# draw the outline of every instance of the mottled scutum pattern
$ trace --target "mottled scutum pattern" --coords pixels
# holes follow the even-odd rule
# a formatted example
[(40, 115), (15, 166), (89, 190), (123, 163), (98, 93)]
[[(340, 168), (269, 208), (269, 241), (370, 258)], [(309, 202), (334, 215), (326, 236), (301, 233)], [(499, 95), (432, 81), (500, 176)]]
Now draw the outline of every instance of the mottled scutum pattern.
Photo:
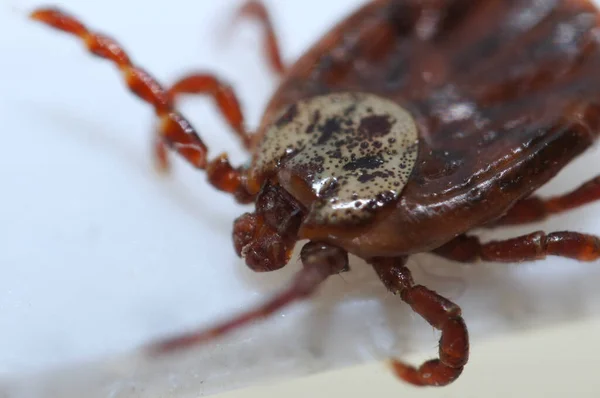
[(285, 169), (305, 181), (317, 199), (311, 206), (308, 218), (316, 224), (355, 224), (370, 219), (377, 209), (397, 199), (409, 178), (417, 159), (418, 135), (414, 121), (408, 113), (394, 102), (374, 96), (357, 93), (336, 93), (298, 102), (285, 109), (265, 135), (258, 150), (258, 160), (255, 164), (256, 172), (264, 172), (269, 169)]

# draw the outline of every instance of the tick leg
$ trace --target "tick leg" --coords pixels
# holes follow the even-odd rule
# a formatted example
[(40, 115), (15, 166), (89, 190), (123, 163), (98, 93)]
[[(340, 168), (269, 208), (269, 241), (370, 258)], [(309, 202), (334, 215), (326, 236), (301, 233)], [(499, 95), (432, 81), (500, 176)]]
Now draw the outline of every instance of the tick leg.
[(220, 80), (214, 75), (202, 73), (196, 73), (187, 75), (180, 79), (169, 89), (168, 94), (173, 101), (179, 96), (183, 94), (197, 94), (211, 96), (222, 115), (241, 140), (246, 148), (250, 147), (251, 140), (251, 136), (246, 129), (244, 118), (238, 98), (232, 88), (228, 85)]
[(547, 234), (542, 231), (538, 231), (530, 234), (506, 240), (481, 243), (477, 237), (462, 235), (432, 252), (438, 255), (455, 261), (466, 262), (474, 262), (480, 259), (485, 261), (496, 262), (520, 262), (544, 259), (548, 255), (564, 257), (584, 261), (594, 261), (600, 258), (600, 238), (590, 235), (566, 231)]
[(303, 247), (300, 255), (303, 267), (296, 275), (289, 286), (279, 294), (257, 308), (249, 311), (213, 327), (199, 332), (193, 332), (153, 344), (148, 348), (151, 354), (163, 354), (181, 350), (210, 341), (242, 328), (253, 322), (267, 317), (296, 301), (302, 300), (311, 296), (322, 282), (330, 276), (341, 272), (348, 267), (348, 257), (346, 252), (336, 247), (316, 242), (309, 242)]
[(530, 197), (518, 202), (510, 209), (506, 215), (496, 222), (492, 226), (513, 225), (524, 224), (543, 220), (551, 215), (560, 213), (586, 205), (592, 202), (600, 200), (600, 175), (582, 185), (573, 191), (566, 194), (546, 199), (535, 196)]
[(163, 170), (168, 169), (167, 154), (167, 148), (174, 150), (186, 159), (190, 164), (199, 169), (206, 170), (209, 182), (218, 189), (233, 194), (241, 201), (249, 200), (245, 189), (242, 185), (243, 174), (241, 170), (233, 168), (224, 154), (211, 161), (207, 161), (207, 148), (190, 123), (175, 109), (170, 95), (157, 81), (146, 72), (132, 63), (129, 57), (119, 44), (112, 39), (100, 33), (92, 32), (77, 19), (56, 8), (37, 9), (31, 14), (31, 18), (78, 37), (84, 42), (89, 51), (95, 55), (113, 62), (121, 72), (126, 83), (130, 90), (141, 99), (151, 105), (160, 121), (157, 137), (155, 137), (155, 153), (158, 165)]
[(271, 67), (275, 73), (282, 75), (285, 70), (282, 59), (279, 44), (270, 15), (262, 1), (258, 0), (249, 0), (239, 8), (234, 21), (237, 22), (243, 18), (253, 18), (259, 21), (263, 28), (265, 33), (264, 46), (265, 54)]
[(410, 270), (404, 266), (406, 258), (383, 258), (372, 262), (374, 268), (378, 275), (389, 291), (397, 295), (430, 324), (442, 333), (439, 342), (439, 358), (427, 361), (417, 368), (396, 360), (392, 360), (392, 369), (399, 378), (414, 385), (423, 386), (442, 386), (450, 384), (459, 377), (468, 361), (469, 353), (469, 345), (468, 332), (459, 307), (450, 301), (423, 286), (414, 284)]

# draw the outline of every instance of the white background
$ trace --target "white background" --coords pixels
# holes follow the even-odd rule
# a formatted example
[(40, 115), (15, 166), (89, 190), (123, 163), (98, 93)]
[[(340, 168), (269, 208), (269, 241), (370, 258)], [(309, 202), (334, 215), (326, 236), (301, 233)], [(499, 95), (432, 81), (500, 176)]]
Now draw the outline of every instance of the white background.
[[(196, 327), (244, 309), (282, 287), (298, 268), (296, 259), (285, 269), (272, 274), (253, 275), (234, 253), (231, 240), (232, 220), (247, 209), (207, 186), (204, 176), (177, 159), (171, 178), (159, 178), (152, 169), (149, 140), (154, 124), (152, 110), (126, 90), (114, 66), (89, 55), (79, 41), (26, 19), (28, 10), (41, 4), (33, 1), (0, 1), (0, 185), (0, 373), (12, 397), (40, 394), (48, 397), (85, 392), (87, 397), (153, 397), (218, 392), (260, 381), (304, 375), (414, 352), (419, 360), (435, 354), (438, 334), (382, 287), (369, 268), (354, 258), (352, 273), (328, 281), (314, 301), (287, 309), (271, 319), (195, 353), (152, 364), (131, 354), (133, 349), (153, 338)], [(472, 361), (459, 382), (443, 394), (464, 396), (473, 388), (497, 391), (515, 376), (524, 374), (522, 385), (557, 392), (565, 386), (598, 393), (600, 386), (579, 383), (588, 370), (600, 367), (598, 339), (582, 338), (589, 323), (600, 318), (600, 266), (559, 259), (519, 265), (485, 264), (463, 266), (422, 254), (411, 261), (416, 279), (461, 305), (472, 336)], [(140, 0), (91, 2), (73, 0), (56, 2), (94, 27), (117, 38), (136, 60), (166, 85), (188, 71), (214, 71), (234, 86), (242, 102), (249, 126), (254, 126), (277, 81), (263, 60), (257, 26), (248, 22), (228, 32), (227, 25), (238, 1), (171, 1), (167, 4)], [(357, 0), (268, 1), (287, 63), (292, 61), (335, 22), (363, 2)], [(206, 99), (188, 99), (181, 107), (205, 139), (214, 155), (226, 149), (237, 164), (246, 160), (229, 130)], [(546, 232), (565, 229), (600, 234), (600, 203), (544, 222)], [(598, 150), (594, 149), (569, 167), (543, 193), (563, 192), (598, 174)], [(520, 333), (547, 333), (577, 324), (536, 351), (542, 337), (518, 340)], [(480, 384), (485, 361), (506, 363), (503, 373)], [(589, 362), (556, 363), (571, 352), (589, 353)], [(508, 229), (492, 236), (508, 237), (543, 227), (536, 225), (521, 229)], [(503, 347), (492, 352), (486, 344), (490, 338)], [(394, 395), (410, 389), (395, 383)], [(41, 379), (37, 373), (65, 369)], [(333, 387), (344, 391), (341, 381)]]

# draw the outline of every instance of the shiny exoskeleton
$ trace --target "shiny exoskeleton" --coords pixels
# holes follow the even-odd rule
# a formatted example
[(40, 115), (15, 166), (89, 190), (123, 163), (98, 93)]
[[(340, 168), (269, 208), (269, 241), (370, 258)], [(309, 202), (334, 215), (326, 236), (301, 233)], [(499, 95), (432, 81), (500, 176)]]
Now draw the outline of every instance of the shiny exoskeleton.
[[(506, 262), (537, 260), (552, 254), (587, 262), (600, 258), (600, 238), (570, 231), (546, 233), (540, 231), (505, 241), (482, 243), (468, 232), (478, 227), (528, 223), (600, 199), (600, 177), (565, 195), (544, 200), (532, 194), (598, 139), (600, 128), (600, 59), (599, 12), (588, 0), (372, 0), (343, 20), (291, 66), (284, 66), (270, 16), (260, 1), (247, 2), (237, 15), (257, 18), (266, 30), (265, 47), (272, 69), (281, 75), (281, 83), (269, 102), (259, 127), (251, 134), (246, 128), (240, 104), (232, 89), (212, 74), (187, 75), (166, 90), (133, 63), (113, 39), (90, 31), (80, 22), (57, 9), (38, 9), (31, 17), (81, 38), (92, 53), (116, 63), (131, 91), (153, 106), (161, 123), (155, 139), (157, 165), (167, 170), (167, 149), (177, 152), (196, 168), (206, 171), (209, 183), (243, 203), (255, 203), (255, 210), (236, 219), (233, 234), (235, 250), (258, 273), (286, 266), (297, 240), (309, 239), (300, 254), (304, 266), (289, 288), (262, 306), (215, 327), (150, 346), (153, 353), (164, 353), (210, 340), (274, 312), (296, 300), (306, 298), (329, 276), (348, 270), (347, 253), (358, 255), (372, 265), (384, 284), (441, 333), (438, 357), (416, 368), (395, 360), (392, 366), (399, 377), (415, 385), (448, 385), (461, 374), (469, 355), (468, 333), (459, 306), (414, 282), (405, 264), (407, 256), (424, 251), (465, 263), (480, 260)], [(207, 149), (194, 129), (176, 109), (173, 102), (181, 94), (210, 95), (253, 158), (248, 167), (232, 167), (224, 155), (208, 160)]]

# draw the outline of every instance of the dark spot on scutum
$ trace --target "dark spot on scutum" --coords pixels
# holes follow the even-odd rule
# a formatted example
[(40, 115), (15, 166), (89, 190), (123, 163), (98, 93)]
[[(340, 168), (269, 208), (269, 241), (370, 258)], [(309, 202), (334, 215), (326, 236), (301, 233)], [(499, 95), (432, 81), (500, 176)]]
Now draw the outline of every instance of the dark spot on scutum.
[(359, 145), (359, 143), (358, 142), (350, 141), (346, 146), (346, 147), (348, 150), (352, 150), (358, 147)]
[(393, 192), (389, 191), (385, 191), (377, 195), (376, 199), (379, 203), (384, 204), (395, 199), (395, 195)]
[(332, 179), (328, 180), (319, 191), (319, 194), (318, 194), (320, 198), (332, 198), (331, 203), (335, 204), (337, 201), (335, 198), (335, 196), (338, 192), (340, 188), (340, 184), (336, 180), (332, 178)]
[(358, 181), (362, 183), (370, 182), (371, 181), (376, 178), (384, 178), (388, 175), (384, 172), (380, 171), (375, 171), (377, 172), (370, 173), (366, 173), (358, 177)]
[(373, 200), (369, 200), (371, 201), (366, 202), (364, 209), (368, 211), (373, 211), (377, 209), (378, 205), (377, 201)]
[(325, 143), (334, 136), (333, 135), (341, 130), (341, 126), (340, 119), (336, 117), (334, 117), (326, 120), (324, 124), (320, 129), (321, 133), (322, 133), (318, 140), (316, 144), (321, 145)]
[(369, 138), (374, 137), (380, 137), (389, 134), (392, 124), (388, 115), (375, 115), (364, 117), (361, 121), (359, 127), (359, 133)]
[(310, 125), (307, 127), (306, 132), (308, 134), (312, 134), (314, 131), (321, 118), (321, 114), (319, 110), (318, 110), (314, 112), (312, 120)]
[(301, 151), (297, 148), (291, 147), (287, 147), (284, 152), (283, 159), (288, 159), (294, 156)]
[(334, 143), (334, 146), (338, 148), (344, 146), (346, 144), (346, 140), (339, 140)]
[(344, 110), (343, 114), (345, 115), (343, 116), (348, 116), (352, 113), (354, 113), (356, 109), (356, 105), (354, 104)]
[(362, 157), (355, 160), (344, 165), (343, 170), (348, 171), (363, 170), (367, 170), (379, 168), (384, 162), (380, 156), (372, 155)]
[(298, 108), (296, 104), (295, 104), (291, 106), (290, 106), (286, 112), (275, 122), (276, 126), (280, 128), (285, 126), (291, 122), (298, 114)]
[(341, 159), (342, 155), (342, 153), (340, 149), (338, 148), (333, 151), (328, 151), (327, 154), (328, 155), (332, 158), (335, 159)]

